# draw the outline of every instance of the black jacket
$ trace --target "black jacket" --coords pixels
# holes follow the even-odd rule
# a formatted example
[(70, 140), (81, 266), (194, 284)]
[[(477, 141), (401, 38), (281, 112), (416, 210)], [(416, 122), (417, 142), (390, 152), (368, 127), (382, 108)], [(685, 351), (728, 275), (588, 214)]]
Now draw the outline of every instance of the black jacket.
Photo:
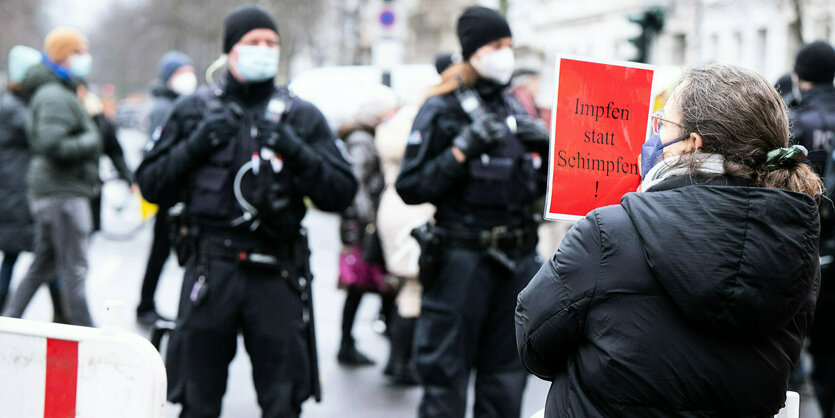
[(162, 85), (158, 85), (151, 89), (152, 103), (152, 107), (149, 116), (148, 132), (151, 136), (157, 128), (163, 126), (165, 119), (173, 108), (175, 100), (178, 98), (178, 94), (166, 86)]
[[(831, 159), (831, 154), (835, 146), (835, 86), (828, 84), (817, 84), (810, 89), (802, 92), (802, 102), (789, 113), (793, 139), (795, 143), (802, 145), (809, 151), (808, 159), (815, 171), (824, 179), (827, 190), (831, 193), (835, 188), (835, 178), (826, 175), (826, 160)], [(829, 201), (824, 201), (822, 210), (821, 241), (821, 254), (835, 255), (835, 209)]]
[(724, 178), (707, 185), (690, 185), (684, 178), (671, 178), (645, 193), (627, 193), (620, 204), (593, 210), (569, 231), (556, 254), (546, 263), (519, 296), (516, 314), (517, 345), (523, 362), (529, 371), (553, 383), (546, 402), (546, 417), (654, 417), (773, 416), (784, 404), (787, 383), (813, 315), (820, 282), (818, 255), (818, 209), (815, 201), (806, 195), (775, 189), (728, 185)]
[[(532, 203), (545, 192), (547, 165), (538, 162), (547, 160), (547, 155), (534, 157), (531, 150), (526, 150), (508, 168), (511, 185), (505, 188), (500, 185), (503, 168), (482, 165), (480, 160), (472, 159), (462, 164), (456, 161), (451, 151), (452, 141), (472, 121), (464, 111), (453, 93), (440, 96), (433, 96), (424, 103), (416, 116), (395, 188), (406, 204), (433, 203), (437, 208), (434, 221), (440, 226), (470, 230), (485, 229), (498, 225), (517, 226), (530, 216)], [(474, 87), (487, 111), (496, 114), (502, 121), (509, 115), (527, 115), (524, 109), (510, 96), (503, 92), (504, 87), (482, 79)], [(508, 138), (504, 144), (519, 143), (516, 139)], [(498, 151), (495, 147), (489, 153), (494, 160)]]
[(818, 84), (802, 93), (802, 101), (799, 106), (790, 112), (792, 134), (795, 142), (806, 147), (809, 152), (809, 159), (818, 174), (823, 174), (824, 163), (830, 149), (835, 141), (835, 86)]
[(31, 251), (33, 240), (33, 222), (27, 201), (26, 178), (25, 174), (28, 170), (30, 155), (25, 129), (26, 120), (28, 111), (25, 103), (21, 98), (10, 93), (5, 93), (0, 98), (0, 252), (12, 252)]
[[(306, 143), (297, 160), (284, 162), (284, 173), (288, 173), (293, 177), (289, 192), (290, 202), (281, 218), (281, 223), (298, 228), (306, 210), (304, 198), (308, 197), (320, 210), (336, 212), (342, 211), (351, 203), (357, 188), (350, 166), (345, 159), (322, 114), (314, 105), (294, 97), (290, 109), (283, 119)], [(186, 148), (186, 139), (205, 116), (204, 109), (205, 103), (198, 93), (178, 100), (154, 145), (136, 171), (135, 176), (144, 197), (150, 202), (167, 206), (184, 198), (200, 179), (195, 174), (208, 161), (193, 161)], [(273, 94), (272, 80), (258, 85), (242, 85), (229, 76), (220, 99), (227, 108), (232, 101), (242, 108), (243, 114), (239, 122), (252, 124), (255, 119), (263, 117), (267, 103)], [(236, 170), (257, 150), (237, 150), (234, 159), (243, 156), (245, 160), (229, 160), (229, 168)], [(240, 135), (232, 140), (232, 148), (241, 148), (235, 141), (243, 141), (241, 135), (248, 135), (249, 129), (237, 125)], [(232, 199), (231, 179), (217, 185)], [(219, 153), (226, 152), (226, 147), (215, 152), (210, 161), (221, 159)]]

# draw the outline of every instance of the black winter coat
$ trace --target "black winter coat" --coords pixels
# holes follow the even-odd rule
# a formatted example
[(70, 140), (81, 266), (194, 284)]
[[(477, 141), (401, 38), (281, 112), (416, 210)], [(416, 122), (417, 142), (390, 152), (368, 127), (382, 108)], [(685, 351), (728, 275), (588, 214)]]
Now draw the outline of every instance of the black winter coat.
[(774, 416), (785, 402), (787, 381), (800, 352), (801, 344), (812, 319), (820, 281), (818, 254), (819, 221), (817, 203), (806, 195), (775, 189), (728, 185), (726, 178), (695, 186), (684, 178), (671, 178), (645, 193), (627, 193), (620, 204), (593, 210), (569, 231), (556, 254), (545, 264), (519, 296), (516, 314), (517, 345), (523, 362), (530, 372), (553, 382), (546, 403), (546, 417), (655, 417)]
[(26, 105), (22, 99), (8, 92), (0, 98), (0, 252), (12, 252), (31, 251), (33, 243), (33, 222), (28, 206), (26, 190), (26, 175), (29, 165), (30, 154), (25, 129), (26, 120), (28, 112)]

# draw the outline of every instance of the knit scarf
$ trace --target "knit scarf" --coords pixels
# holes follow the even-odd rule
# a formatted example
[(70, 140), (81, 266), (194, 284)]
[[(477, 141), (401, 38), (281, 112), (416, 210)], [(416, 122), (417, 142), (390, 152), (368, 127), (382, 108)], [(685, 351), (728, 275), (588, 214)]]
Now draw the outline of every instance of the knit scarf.
[(694, 172), (690, 171), (689, 167), (683, 166), (677, 166), (680, 156), (675, 156), (667, 158), (655, 165), (647, 174), (643, 180), (641, 186), (641, 191), (647, 191), (654, 186), (668, 178), (691, 175), (696, 173), (700, 173), (710, 175), (721, 175), (725, 173), (723, 162), (724, 162), (723, 156), (719, 154), (704, 154), (699, 157), (701, 164)]

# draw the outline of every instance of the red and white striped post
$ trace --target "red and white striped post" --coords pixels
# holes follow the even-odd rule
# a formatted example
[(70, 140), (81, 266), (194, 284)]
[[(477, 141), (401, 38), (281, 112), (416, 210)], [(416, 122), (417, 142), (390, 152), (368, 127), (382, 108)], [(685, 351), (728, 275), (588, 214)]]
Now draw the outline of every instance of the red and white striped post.
[(0, 318), (0, 403), (3, 407), (3, 416), (27, 418), (114, 417), (164, 417), (165, 400), (167, 383), (164, 366), (158, 353), (147, 340), (135, 334), (113, 329), (98, 329), (5, 318)]

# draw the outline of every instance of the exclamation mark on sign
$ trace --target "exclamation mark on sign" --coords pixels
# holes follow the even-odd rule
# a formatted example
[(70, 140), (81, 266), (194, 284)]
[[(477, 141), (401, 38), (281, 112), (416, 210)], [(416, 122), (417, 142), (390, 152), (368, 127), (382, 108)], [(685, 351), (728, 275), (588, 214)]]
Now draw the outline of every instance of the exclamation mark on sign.
[(599, 181), (596, 181), (595, 190), (595, 196), (593, 197), (597, 197), (598, 196), (597, 191), (598, 193)]

